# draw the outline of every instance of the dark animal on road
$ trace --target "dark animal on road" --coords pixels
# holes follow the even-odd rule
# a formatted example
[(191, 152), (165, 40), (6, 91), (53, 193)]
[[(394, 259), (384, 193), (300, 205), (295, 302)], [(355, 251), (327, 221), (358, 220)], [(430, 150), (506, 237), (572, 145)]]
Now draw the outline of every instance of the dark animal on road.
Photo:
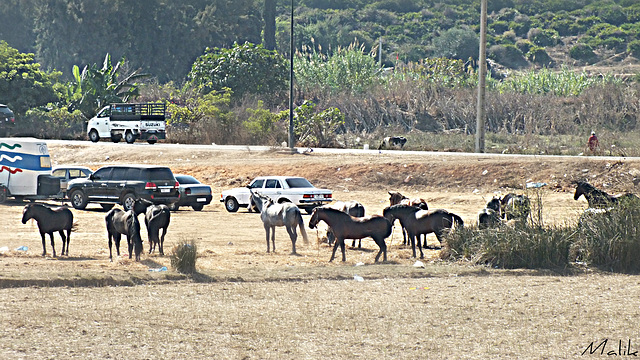
[[(323, 207), (335, 209), (346, 213), (354, 217), (365, 217), (365, 210), (364, 206), (360, 203), (356, 201), (349, 201), (345, 202), (341, 201), (337, 201), (331, 204), (323, 205)], [(335, 236), (329, 227), (327, 234), (328, 245), (332, 245), (335, 238)], [(361, 248), (361, 239), (358, 239), (359, 243), (357, 248)], [(352, 243), (352, 247), (355, 247), (356, 240), (354, 239)]]
[(574, 200), (578, 200), (582, 194), (587, 199), (589, 208), (609, 208), (619, 204), (625, 201), (635, 201), (640, 200), (635, 194), (630, 193), (626, 193), (615, 195), (611, 195), (603, 191), (596, 188), (590, 184), (584, 181), (578, 181), (576, 184), (576, 190), (574, 196)]
[(353, 217), (341, 211), (328, 208), (318, 207), (313, 210), (309, 224), (310, 229), (314, 229), (320, 221), (324, 221), (334, 232), (336, 239), (333, 248), (332, 255), (329, 261), (333, 262), (338, 245), (340, 246), (342, 254), (342, 262), (346, 261), (346, 257), (344, 239), (360, 239), (370, 237), (376, 242), (380, 249), (375, 258), (375, 262), (378, 262), (380, 255), (383, 254), (383, 261), (387, 262), (387, 248), (385, 240), (391, 233), (392, 227), (391, 223), (385, 218), (379, 215), (360, 217)]
[(378, 148), (379, 150), (384, 149), (402, 149), (407, 141), (408, 140), (404, 137), (393, 136), (391, 137), (385, 137), (382, 141)]
[(112, 262), (112, 238), (115, 243), (118, 257), (120, 254), (119, 249), (120, 245), (121, 235), (125, 235), (127, 239), (129, 255), (129, 259), (133, 258), (131, 253), (135, 252), (135, 260), (140, 262), (140, 255), (143, 250), (143, 243), (140, 234), (140, 224), (133, 210), (125, 211), (118, 208), (114, 208), (107, 213), (105, 217), (106, 226), (108, 233), (108, 238), (110, 255), (110, 259)]
[[(412, 245), (413, 257), (417, 257), (415, 248), (417, 236), (423, 234), (434, 233), (442, 246), (443, 242), (442, 237), (442, 233), (444, 229), (450, 229), (456, 227), (462, 227), (464, 223), (461, 217), (443, 209), (427, 210), (423, 210), (407, 205), (400, 204), (385, 208), (383, 211), (383, 216), (388, 219), (392, 224), (397, 218), (406, 230)], [(418, 247), (422, 258), (424, 258), (421, 243), (418, 240)]]
[(297, 254), (296, 249), (297, 234), (296, 229), (299, 226), (305, 245), (308, 244), (308, 238), (305, 230), (301, 212), (297, 206), (291, 203), (287, 203), (275, 204), (272, 199), (254, 192), (250, 189), (252, 200), (260, 213), (261, 218), (266, 232), (267, 253), (271, 252), (269, 238), (271, 233), (271, 242), (273, 251), (275, 252), (275, 226), (284, 226), (289, 234), (292, 244), (292, 250), (291, 254)]
[[(149, 201), (138, 197), (134, 203), (133, 210), (136, 216), (142, 213), (145, 213), (145, 224), (147, 229), (149, 244), (149, 255), (153, 252), (157, 245), (160, 255), (164, 255), (163, 247), (165, 235), (166, 235), (169, 224), (170, 224), (171, 214), (169, 207), (163, 204), (156, 205)], [(162, 235), (160, 235), (160, 230), (162, 230)]]
[(526, 195), (522, 195), (510, 193), (501, 198), (501, 217), (504, 219), (509, 220), (513, 219), (521, 221), (526, 221), (530, 214), (531, 210), (530, 201)]
[(41, 236), (43, 248), (42, 256), (46, 256), (45, 234), (49, 234), (53, 253), (53, 257), (56, 257), (55, 247), (53, 233), (57, 231), (60, 235), (62, 240), (62, 248), (61, 255), (68, 255), (71, 229), (73, 229), (73, 213), (66, 207), (62, 207), (50, 208), (44, 205), (35, 203), (30, 203), (24, 207), (23, 212), (22, 223), (24, 224), (31, 219), (35, 219)]

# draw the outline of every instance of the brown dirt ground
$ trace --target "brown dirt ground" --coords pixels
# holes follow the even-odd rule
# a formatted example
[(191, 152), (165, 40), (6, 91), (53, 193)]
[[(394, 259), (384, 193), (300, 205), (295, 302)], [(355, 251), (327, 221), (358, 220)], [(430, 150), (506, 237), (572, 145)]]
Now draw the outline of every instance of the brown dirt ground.
[[(640, 171), (639, 159), (468, 156), (432, 154), (409, 155), (386, 152), (379, 154), (291, 155), (279, 152), (223, 151), (213, 147), (173, 147), (101, 143), (64, 145), (49, 144), (54, 164), (78, 164), (94, 168), (113, 163), (156, 163), (170, 166), (175, 173), (190, 173), (213, 187), (214, 201), (201, 212), (186, 209), (173, 213), (164, 252), (183, 241), (195, 240), (199, 249), (198, 274), (190, 278), (176, 273), (148, 271), (170, 265), (169, 258), (145, 254), (139, 263), (122, 256), (109, 263), (103, 210), (93, 204), (85, 211), (73, 210), (78, 228), (72, 235), (69, 257), (41, 257), (41, 244), (35, 222), (20, 223), (23, 204), (15, 203), (0, 206), (0, 246), (10, 249), (0, 255), (0, 317), (4, 325), (0, 358), (184, 358), (184, 354), (196, 358), (349, 358), (357, 356), (383, 358), (571, 358), (581, 353), (590, 342), (612, 337), (610, 343), (631, 338), (633, 348), (639, 339), (632, 327), (640, 312), (640, 282), (633, 276), (603, 274), (587, 269), (574, 276), (560, 276), (542, 271), (508, 271), (438, 261), (438, 251), (427, 251), (424, 268), (414, 267), (409, 248), (402, 247), (398, 227), (389, 240), (389, 263), (372, 266), (377, 247), (367, 239), (362, 250), (348, 247), (346, 263), (328, 263), (330, 248), (321, 240), (325, 232), (308, 229), (309, 245), (298, 244), (299, 256), (288, 255), (292, 246), (283, 228), (276, 231), (276, 254), (266, 254), (263, 226), (257, 216), (243, 210), (230, 215), (218, 200), (221, 190), (245, 184), (256, 175), (301, 175), (319, 186), (333, 189), (335, 200), (358, 200), (364, 204), (369, 214), (380, 213), (388, 203), (388, 189), (428, 200), (430, 208), (445, 208), (461, 215), (467, 225), (474, 223), (476, 214), (493, 195), (518, 190), (528, 181), (549, 183), (538, 192), (529, 190), (529, 194), (542, 196), (544, 221), (550, 224), (572, 223), (586, 206), (585, 200), (574, 201), (571, 181), (582, 177), (611, 192), (634, 191), (634, 179)], [(30, 247), (27, 253), (13, 250), (22, 245)], [(356, 274), (365, 278), (364, 283), (352, 280)]]

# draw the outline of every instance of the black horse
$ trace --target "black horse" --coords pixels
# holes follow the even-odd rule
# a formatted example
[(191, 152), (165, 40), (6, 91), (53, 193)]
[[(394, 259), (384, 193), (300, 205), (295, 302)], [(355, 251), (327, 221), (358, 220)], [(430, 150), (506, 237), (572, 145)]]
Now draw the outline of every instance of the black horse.
[[(22, 224), (24, 224), (31, 219), (35, 219), (37, 223), (42, 240), (43, 250), (42, 256), (46, 256), (45, 234), (49, 234), (54, 258), (56, 255), (53, 233), (58, 231), (62, 239), (62, 255), (68, 255), (68, 250), (70, 239), (70, 234), (73, 227), (73, 213), (66, 207), (62, 207), (50, 208), (44, 205), (35, 203), (29, 203), (23, 210)], [(66, 237), (64, 232), (66, 230)]]
[(604, 209), (612, 207), (626, 201), (638, 201), (640, 198), (634, 194), (630, 193), (626, 193), (614, 195), (611, 195), (603, 191), (596, 188), (590, 184), (584, 181), (578, 181), (576, 184), (576, 190), (574, 196), (574, 200), (578, 200), (580, 196), (584, 195), (588, 202), (589, 208), (600, 208)]
[[(160, 255), (164, 255), (163, 246), (165, 236), (170, 223), (171, 213), (169, 207), (163, 204), (156, 205), (149, 201), (141, 198), (135, 200), (133, 207), (133, 210), (136, 216), (142, 213), (145, 213), (145, 224), (147, 229), (149, 244), (149, 255), (155, 250), (156, 244), (158, 247)], [(162, 234), (160, 237), (160, 231), (162, 228)]]
[(125, 235), (127, 239), (129, 255), (130, 260), (132, 257), (132, 252), (135, 251), (135, 260), (138, 261), (143, 250), (143, 243), (140, 234), (140, 224), (133, 210), (126, 211), (116, 208), (109, 211), (105, 217), (106, 227), (107, 226), (110, 255), (110, 259), (112, 262), (112, 238), (115, 242), (118, 257), (120, 254), (119, 250), (121, 235)]

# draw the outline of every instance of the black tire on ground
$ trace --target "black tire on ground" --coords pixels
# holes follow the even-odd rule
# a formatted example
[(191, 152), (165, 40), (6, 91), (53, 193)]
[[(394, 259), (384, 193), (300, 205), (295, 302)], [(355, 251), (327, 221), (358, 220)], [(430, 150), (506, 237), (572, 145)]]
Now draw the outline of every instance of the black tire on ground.
[(89, 136), (89, 140), (95, 143), (96, 141), (97, 143), (100, 139), (98, 132), (94, 129), (90, 131)]
[(114, 204), (102, 203), (104, 204), (100, 204), (103, 210), (107, 211), (111, 210), (114, 206)]
[(178, 211), (179, 207), (180, 206), (175, 203), (173, 203), (168, 206), (171, 211)]
[(154, 144), (158, 141), (155, 139), (150, 139), (146, 141), (150, 144)]
[(69, 198), (72, 205), (75, 209), (83, 210), (87, 207), (88, 199), (85, 193), (81, 190), (74, 190), (69, 194)]
[(125, 141), (130, 144), (134, 143), (136, 138), (135, 139), (135, 135), (130, 131), (127, 131), (125, 134)]
[(132, 209), (135, 201), (136, 199), (135, 195), (132, 193), (126, 193), (122, 198), (121, 204), (126, 212)]
[(200, 205), (193, 205), (192, 207), (194, 211), (202, 211), (204, 206), (205, 205), (198, 204)]
[(239, 208), (239, 204), (237, 200), (235, 198), (231, 197), (227, 197), (227, 199), (225, 199), (225, 207), (228, 212), (237, 212)]

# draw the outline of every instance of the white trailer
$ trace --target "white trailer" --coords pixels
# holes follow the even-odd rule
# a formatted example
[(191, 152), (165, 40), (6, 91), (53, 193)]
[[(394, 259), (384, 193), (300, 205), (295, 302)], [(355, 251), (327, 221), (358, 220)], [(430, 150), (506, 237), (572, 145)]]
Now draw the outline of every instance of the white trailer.
[(46, 199), (54, 197), (60, 190), (60, 180), (51, 175), (51, 161), (46, 141), (33, 138), (0, 138), (0, 203), (5, 201), (7, 197), (11, 196), (17, 199)]

